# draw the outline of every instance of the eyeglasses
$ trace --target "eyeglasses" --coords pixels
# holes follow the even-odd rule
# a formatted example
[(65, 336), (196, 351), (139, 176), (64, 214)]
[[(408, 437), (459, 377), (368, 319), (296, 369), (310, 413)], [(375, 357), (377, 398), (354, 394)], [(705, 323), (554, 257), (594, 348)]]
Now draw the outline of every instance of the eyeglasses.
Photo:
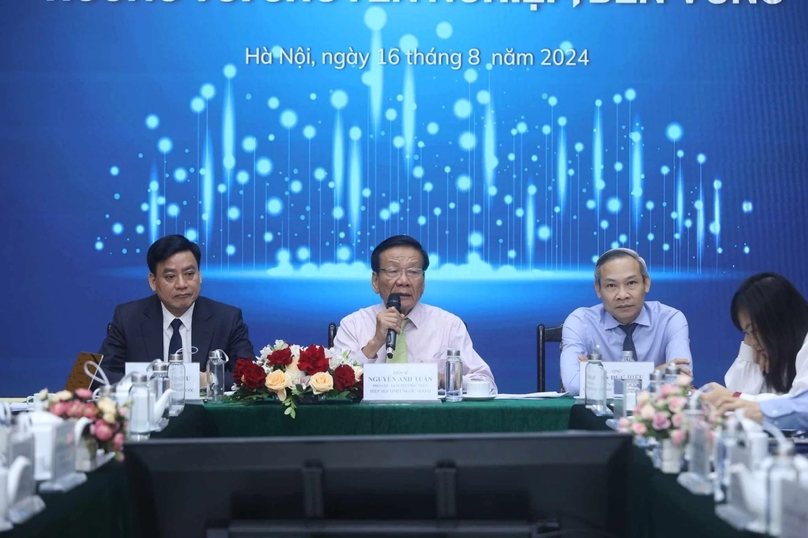
[(402, 269), (388, 268), (386, 269), (380, 269), (379, 272), (385, 276), (390, 279), (397, 279), (403, 275), (401, 274), (406, 274), (408, 279), (415, 280), (423, 278), (424, 274), (424, 269)]

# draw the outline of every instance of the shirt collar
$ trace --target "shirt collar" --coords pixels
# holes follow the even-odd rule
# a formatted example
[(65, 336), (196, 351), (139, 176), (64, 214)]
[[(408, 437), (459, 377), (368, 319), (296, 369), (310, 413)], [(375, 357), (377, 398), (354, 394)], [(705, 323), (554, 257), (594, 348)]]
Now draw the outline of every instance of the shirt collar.
[[(167, 331), (175, 317), (172, 313), (168, 311), (165, 305), (161, 301), (161, 306), (163, 317), (163, 325), (164, 331)], [(183, 325), (186, 329), (190, 328), (193, 316), (193, 312), (195, 307), (195, 301), (179, 319), (182, 321)]]
[[(650, 327), (651, 323), (649, 312), (646, 304), (644, 303), (642, 308), (639, 314), (633, 323), (635, 323), (640, 326)], [(603, 325), (606, 330), (611, 330), (616, 328), (621, 325), (604, 307), (603, 310), (604, 316)]]

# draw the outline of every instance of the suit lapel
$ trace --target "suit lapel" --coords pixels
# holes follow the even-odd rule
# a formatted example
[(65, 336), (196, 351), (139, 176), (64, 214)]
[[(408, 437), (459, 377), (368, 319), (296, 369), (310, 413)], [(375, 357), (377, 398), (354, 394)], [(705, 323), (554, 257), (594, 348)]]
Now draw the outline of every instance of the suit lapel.
[(200, 368), (204, 369), (211, 346), (213, 331), (213, 312), (203, 297), (198, 297), (194, 307), (192, 326), (192, 345), (198, 349), (197, 353), (193, 357), (193, 362), (200, 362)]
[(163, 346), (163, 324), (162, 313), (159, 300), (155, 294), (143, 312), (144, 317), (141, 323), (141, 332), (146, 356), (138, 359), (146, 362), (150, 362), (158, 358), (165, 361)]

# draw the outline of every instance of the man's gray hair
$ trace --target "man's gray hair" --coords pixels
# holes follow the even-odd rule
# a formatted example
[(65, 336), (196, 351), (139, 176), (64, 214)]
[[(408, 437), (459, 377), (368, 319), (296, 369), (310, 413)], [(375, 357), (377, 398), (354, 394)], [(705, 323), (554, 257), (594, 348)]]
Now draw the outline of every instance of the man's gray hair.
[(649, 275), (646, 263), (643, 258), (638, 255), (638, 253), (631, 249), (625, 248), (615, 248), (603, 253), (597, 260), (595, 268), (595, 282), (599, 284), (601, 273), (601, 269), (604, 264), (612, 260), (620, 258), (629, 257), (635, 259), (638, 263), (640, 267), (640, 272), (643, 282), (650, 277)]

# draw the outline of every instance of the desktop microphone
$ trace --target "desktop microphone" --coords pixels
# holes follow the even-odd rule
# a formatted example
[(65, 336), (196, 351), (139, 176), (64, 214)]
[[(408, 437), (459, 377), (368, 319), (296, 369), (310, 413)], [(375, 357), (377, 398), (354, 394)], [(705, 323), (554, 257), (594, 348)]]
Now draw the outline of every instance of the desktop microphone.
[[(386, 345), (387, 358), (392, 359), (396, 344), (397, 332), (393, 329), (389, 329), (387, 334)], [(387, 308), (394, 307), (401, 313), (401, 299), (399, 294), (391, 293), (388, 298), (386, 305)]]

